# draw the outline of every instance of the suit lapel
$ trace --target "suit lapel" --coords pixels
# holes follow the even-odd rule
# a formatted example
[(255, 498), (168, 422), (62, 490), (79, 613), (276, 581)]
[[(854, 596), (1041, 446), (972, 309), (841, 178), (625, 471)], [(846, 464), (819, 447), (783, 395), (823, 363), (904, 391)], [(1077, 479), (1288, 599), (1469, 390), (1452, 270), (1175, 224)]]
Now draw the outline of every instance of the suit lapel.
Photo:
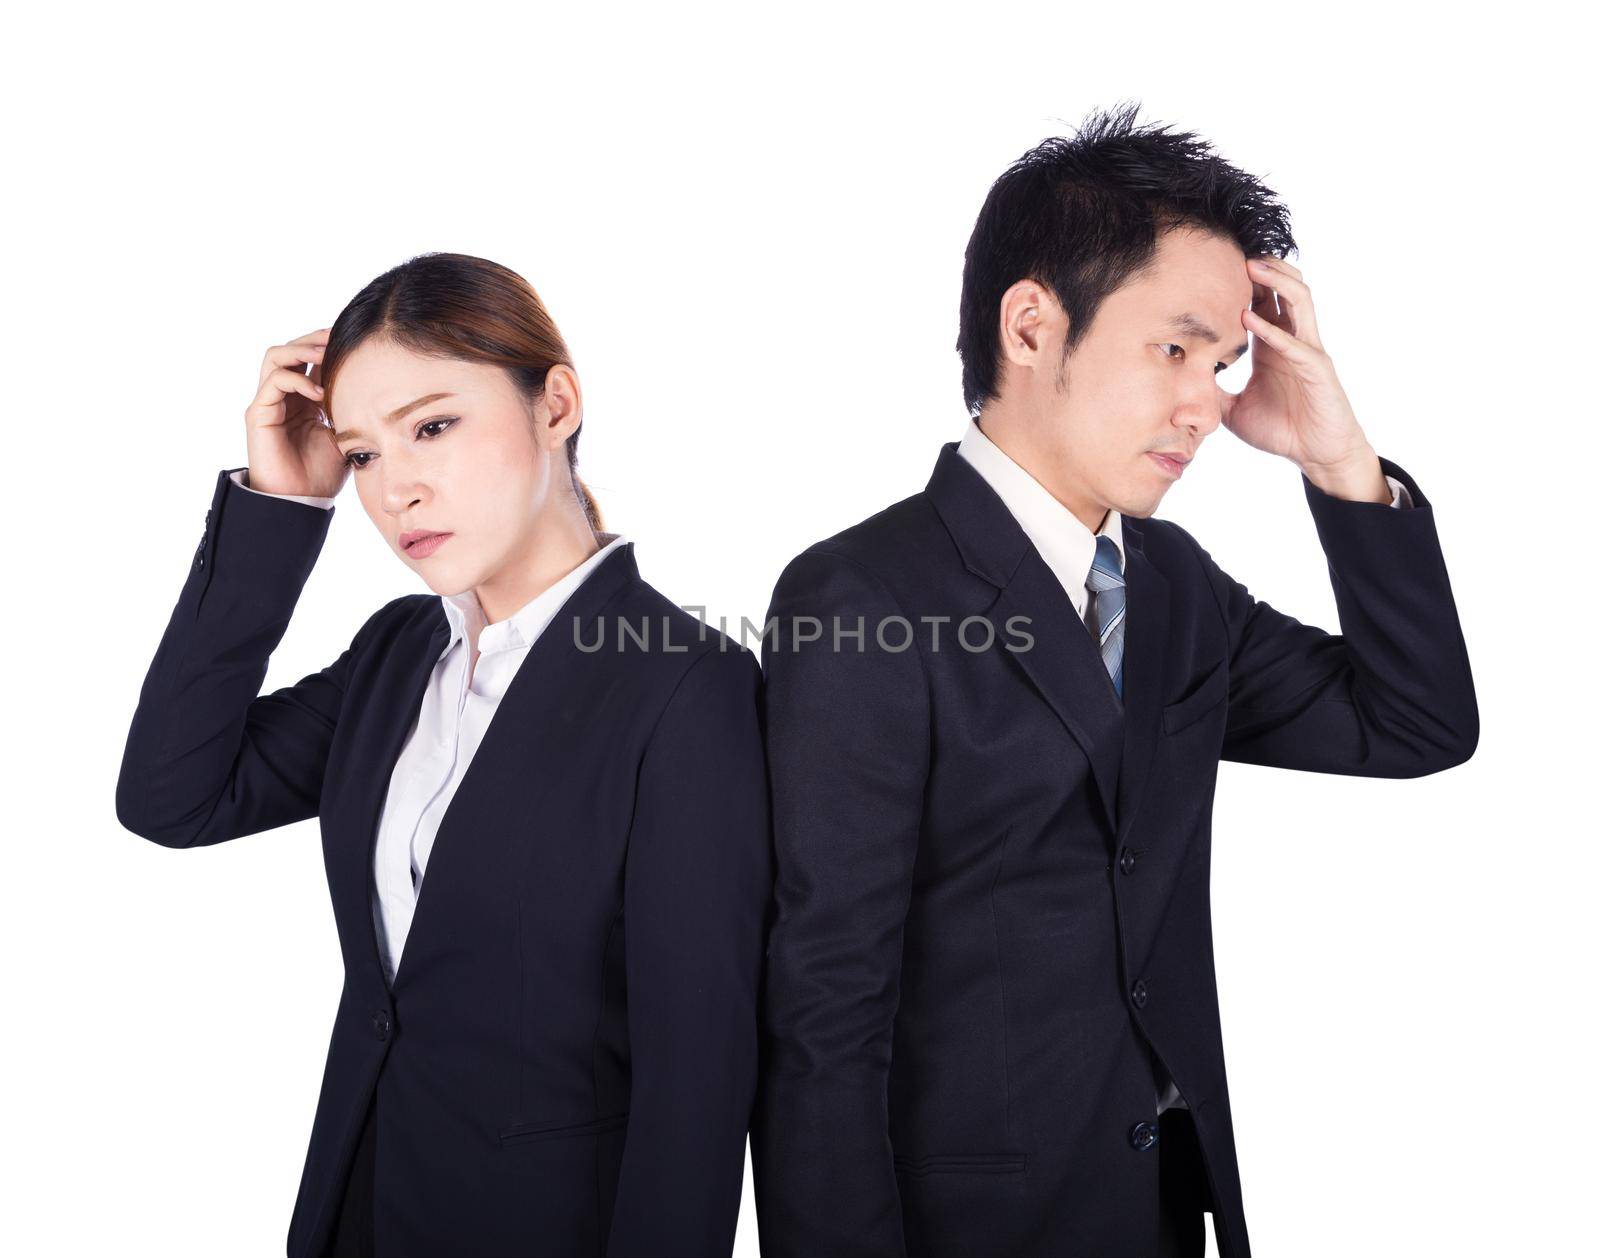
[(1031, 543), (997, 600), (998, 630), (1013, 615), (1028, 617), (1027, 631), (1034, 639), (1030, 648), (1012, 654), (1088, 757), (1107, 823), (1116, 825), (1117, 787), (1122, 757), (1124, 719), (1122, 709), (1092, 634), (1078, 616), (1066, 592)]
[(1027, 616), (1032, 649), (1009, 652), (1087, 757), (1104, 819), (1113, 836), (1125, 833), (1141, 797), (1156, 743), (1169, 613), (1169, 588), (1165, 577), (1145, 558), (1137, 522), (1124, 518), (1125, 576), (1127, 595), (1123, 698), (1119, 700), (1092, 632), (1076, 612), (1067, 593), (994, 490), (959, 453), (957, 442), (944, 445), (926, 491), (950, 532), (969, 571), (999, 588), (992, 614), (998, 635), (1011, 615)]
[(1144, 555), (1142, 527), (1134, 520), (1123, 517), (1126, 596), (1123, 703), (1125, 717), (1116, 823), (1119, 844), (1127, 833), (1143, 797), (1156, 744), (1166, 681), (1167, 645), (1170, 614), (1170, 590), (1168, 580)]
[[(454, 868), (471, 868), (473, 853), (459, 849), (484, 839), (473, 824), (477, 807), (488, 799), (516, 798), (518, 811), (534, 812), (539, 791), (569, 771), (560, 759), (572, 741), (560, 737), (561, 720), (581, 715), (581, 706), (565, 695), (587, 675), (572, 665), (579, 656), (572, 617), (580, 617), (582, 641), (597, 641), (595, 622), (615, 595), (639, 577), (631, 543), (624, 543), (587, 576), (529, 649), (495, 711), (474, 756), (441, 819), (393, 985), (397, 991), (411, 972), (419, 949), (427, 948), (435, 901), (446, 900)], [(383, 973), (371, 903), (376, 899), (374, 856), (388, 787), (406, 739), (416, 723), (433, 670), (449, 638), (449, 624), (442, 606), (435, 600), (427, 617), (411, 628), (412, 647), (397, 650), (403, 661), (376, 704), (376, 770), (364, 786), (355, 816), (365, 843), (345, 845), (348, 852), (361, 854), (363, 870), (347, 872), (349, 884), (366, 888), (367, 902), (363, 906), (374, 966)]]
[(338, 880), (343, 887), (362, 890), (362, 899), (349, 909), (354, 928), (363, 934), (372, 969), (386, 983), (377, 934), (375, 906), (377, 895), (373, 861), (379, 823), (394, 769), (406, 739), (418, 720), (423, 697), (437, 660), (449, 638), (449, 624), (441, 605), (434, 599), (424, 615), (401, 627), (397, 640), (390, 644), (376, 674), (379, 680), (362, 720), (369, 751), (361, 757), (361, 763), (372, 767), (364, 774), (351, 809), (351, 841), (338, 844), (338, 856), (343, 865)]

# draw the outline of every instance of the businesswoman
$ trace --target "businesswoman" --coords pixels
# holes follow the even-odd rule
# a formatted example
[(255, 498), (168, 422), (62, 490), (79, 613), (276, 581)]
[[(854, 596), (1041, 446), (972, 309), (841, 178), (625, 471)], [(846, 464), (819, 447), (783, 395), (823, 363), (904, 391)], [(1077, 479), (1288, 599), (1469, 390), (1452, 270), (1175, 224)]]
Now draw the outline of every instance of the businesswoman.
[[(574, 469), (583, 398), (569, 352), (533, 289), (512, 271), (472, 256), (418, 256), (369, 283), (330, 327), (269, 349), (247, 418), (248, 466), (218, 474), (202, 539), (142, 687), (116, 789), (118, 816), (128, 829), (166, 847), (209, 845), (317, 816), (346, 975), (287, 1247), (289, 1255), (696, 1256), (730, 1253), (742, 1185), (744, 1142), (757, 1071), (755, 1003), (770, 882), (766, 782), (757, 715), (759, 667), (751, 653), (673, 605), (640, 577), (631, 544), (606, 531)], [(431, 590), (388, 601), (327, 668), (264, 695), (260, 684), (329, 528), (335, 495), (348, 476), (383, 541)]]

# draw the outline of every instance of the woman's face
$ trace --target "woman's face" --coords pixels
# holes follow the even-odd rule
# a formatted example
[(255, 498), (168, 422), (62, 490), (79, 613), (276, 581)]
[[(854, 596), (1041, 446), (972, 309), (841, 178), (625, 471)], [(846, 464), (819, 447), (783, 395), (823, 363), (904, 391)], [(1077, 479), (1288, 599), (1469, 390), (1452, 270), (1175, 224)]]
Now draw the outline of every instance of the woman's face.
[[(505, 369), (485, 364), (422, 355), (384, 338), (369, 338), (347, 356), (337, 372), (331, 418), (335, 443), (349, 465), (364, 509), (397, 555), (439, 595), (457, 594), (486, 584), (531, 554), (539, 523), (571, 484), (564, 444), (582, 418), (576, 375), (564, 365), (552, 368), (533, 417)], [(418, 531), (445, 533), (446, 538), (410, 550), (405, 544)]]

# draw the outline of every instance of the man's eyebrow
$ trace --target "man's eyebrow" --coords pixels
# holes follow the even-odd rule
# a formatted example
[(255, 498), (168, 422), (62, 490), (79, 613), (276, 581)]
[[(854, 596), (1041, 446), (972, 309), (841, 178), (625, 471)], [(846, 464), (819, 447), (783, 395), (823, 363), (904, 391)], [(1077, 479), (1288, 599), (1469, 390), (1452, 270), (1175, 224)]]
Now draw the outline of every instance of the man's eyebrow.
[[(435, 401), (456, 395), (448, 392), (441, 392), (422, 396), (392, 411), (384, 419), (384, 423), (393, 423), (419, 407)], [(336, 442), (364, 436), (362, 432), (354, 428), (334, 432)]]
[[(1163, 327), (1212, 344), (1218, 343), (1221, 338), (1205, 321), (1190, 313), (1184, 312), (1169, 319)], [(1235, 356), (1241, 356), (1249, 349), (1248, 342), (1237, 345), (1234, 349)]]

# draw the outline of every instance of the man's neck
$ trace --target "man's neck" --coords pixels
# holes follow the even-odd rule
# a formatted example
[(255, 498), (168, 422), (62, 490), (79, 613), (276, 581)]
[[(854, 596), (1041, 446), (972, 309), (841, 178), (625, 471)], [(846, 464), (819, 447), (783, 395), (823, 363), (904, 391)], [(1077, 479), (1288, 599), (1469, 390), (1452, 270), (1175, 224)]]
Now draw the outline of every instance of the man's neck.
[(1028, 438), (1033, 426), (1010, 414), (996, 402), (992, 401), (976, 421), (983, 435), (1026, 472), (1093, 533), (1097, 533), (1106, 521), (1110, 509), (1102, 504), (1097, 504), (1057, 483), (1048, 470), (1049, 464)]

